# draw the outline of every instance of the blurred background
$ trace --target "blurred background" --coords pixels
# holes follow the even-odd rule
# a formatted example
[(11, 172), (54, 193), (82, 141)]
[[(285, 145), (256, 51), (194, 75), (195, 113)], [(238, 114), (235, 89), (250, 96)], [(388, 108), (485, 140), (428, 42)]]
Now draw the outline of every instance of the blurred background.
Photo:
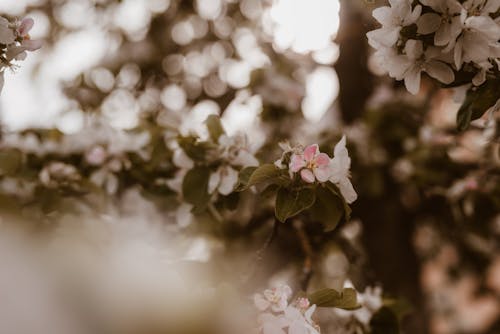
[[(460, 104), (460, 91), (443, 90), (424, 79), (420, 94), (411, 97), (400, 84), (383, 75), (371, 59), (365, 33), (377, 26), (370, 13), (385, 1), (348, 0), (1, 0), (0, 14), (7, 17), (28, 16), (36, 21), (30, 37), (44, 40), (44, 48), (32, 53), (16, 71), (7, 71), (0, 102), (3, 147), (22, 150), (24, 166), (11, 175), (2, 172), (0, 208), (7, 213), (3, 220), (14, 221), (38, 233), (56, 235), (56, 244), (75, 256), (60, 261), (81, 265), (63, 271), (82, 276), (99, 271), (104, 276), (87, 280), (104, 290), (102, 304), (132, 306), (100, 312), (110, 319), (124, 319), (144, 297), (157, 294), (140, 289), (145, 285), (162, 288), (166, 281), (179, 279), (163, 272), (121, 282), (133, 272), (143, 272), (157, 266), (157, 253), (173, 252), (170, 259), (188, 259), (204, 264), (203, 275), (210, 277), (221, 268), (230, 273), (245, 265), (237, 258), (263, 241), (269, 211), (252, 209), (253, 202), (224, 219), (233, 225), (213, 227), (202, 216), (189, 223), (175, 215), (162, 213), (173, 194), (157, 180), (173, 176), (174, 167), (164, 162), (173, 156), (167, 140), (172, 133), (204, 132), (203, 121), (211, 114), (220, 115), (228, 135), (243, 131), (260, 161), (272, 161), (280, 155), (276, 144), (283, 139), (305, 144), (316, 142), (329, 153), (342, 134), (346, 134), (352, 161), (352, 181), (359, 197), (352, 207), (352, 219), (322, 238), (309, 229), (318, 264), (311, 285), (341, 287), (347, 276), (359, 290), (372, 285), (382, 286), (385, 297), (405, 300), (412, 310), (403, 320), (401, 331), (410, 334), (500, 333), (500, 165), (498, 115), (487, 114), (464, 133), (455, 131), (455, 117)], [(39, 185), (38, 173), (56, 159), (72, 166), (85, 178), (105, 189), (105, 193), (82, 204), (80, 188), (61, 194)], [(287, 249), (294, 237), (285, 230), (275, 245), (267, 268), (255, 282), (267, 282), (272, 272), (290, 276), (289, 262), (302, 262), (303, 253)], [(117, 271), (85, 267), (96, 262), (89, 254), (97, 241), (119, 265)], [(107, 148), (107, 163), (92, 167), (84, 160), (97, 144)], [(100, 220), (125, 220), (124, 224), (100, 230)], [(145, 150), (153, 155), (147, 164), (139, 158)], [(122, 291), (138, 291), (136, 295), (125, 298)], [(75, 249), (81, 240), (84, 244), (81, 256)], [(5, 260), (6, 265), (23, 261), (16, 258)], [(46, 321), (59, 316), (40, 315)], [(336, 327), (328, 327), (327, 333), (337, 333)], [(68, 197), (80, 199), (69, 205)], [(156, 318), (142, 309), (144, 317)], [(107, 214), (93, 217), (101, 209)], [(254, 239), (241, 240), (246, 233)]]

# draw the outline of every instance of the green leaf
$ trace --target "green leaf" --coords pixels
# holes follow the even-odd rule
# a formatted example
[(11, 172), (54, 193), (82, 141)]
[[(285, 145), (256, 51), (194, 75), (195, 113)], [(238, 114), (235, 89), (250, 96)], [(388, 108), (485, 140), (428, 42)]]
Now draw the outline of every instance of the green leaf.
[(183, 194), (185, 201), (193, 205), (198, 208), (205, 208), (208, 203), (210, 199), (210, 195), (208, 193), (208, 185), (210, 174), (210, 170), (206, 167), (196, 167), (187, 172), (184, 178), (182, 186)]
[(237, 191), (242, 191), (246, 189), (249, 182), (250, 178), (254, 172), (257, 168), (258, 167), (244, 167), (239, 173), (239, 178), (238, 183), (235, 189)]
[(208, 151), (214, 149), (215, 147), (213, 143), (201, 141), (202, 142), (198, 141), (198, 138), (191, 136), (186, 137), (178, 137), (177, 141), (179, 145), (184, 151), (186, 155), (195, 161), (205, 161)]
[(310, 188), (302, 188), (298, 190), (292, 190), (285, 188), (280, 188), (278, 191), (275, 204), (275, 213), (276, 217), (279, 221), (284, 222), (289, 218), (294, 216), (307, 209), (313, 205), (315, 201), (315, 191)]
[(240, 193), (236, 192), (234, 192), (222, 198), (222, 199), (224, 206), (227, 210), (232, 211), (236, 210), (239, 204), (240, 198)]
[(206, 120), (205, 123), (207, 127), (210, 137), (214, 142), (218, 142), (218, 140), (221, 135), (225, 134), (225, 131), (221, 123), (220, 118), (219, 116), (215, 115), (209, 115)]
[(10, 175), (16, 173), (22, 165), (22, 154), (19, 150), (15, 149), (9, 149), (7, 150), (0, 151), (0, 175)]
[(355, 290), (351, 288), (345, 288), (340, 292), (336, 290), (327, 288), (311, 293), (308, 297), (309, 301), (319, 307), (332, 307), (344, 309), (348, 310), (352, 310), (360, 308), (360, 306), (357, 301), (357, 294)]
[(313, 219), (321, 222), (324, 226), (325, 231), (330, 231), (334, 230), (345, 214), (344, 211), (344, 207), (341, 198), (327, 188), (319, 186), (316, 190), (316, 201), (311, 211)]
[(469, 126), (471, 121), (479, 118), (490, 108), (495, 105), (496, 101), (500, 98), (500, 82), (499, 78), (494, 80), (490, 80), (478, 87), (469, 88), (465, 99), (457, 114), (457, 127), (459, 131), (465, 131)]
[(258, 184), (266, 182), (275, 183), (279, 183), (280, 181), (279, 179), (283, 172), (273, 164), (264, 164), (257, 168), (252, 174), (248, 180), (245, 189)]
[(341, 199), (344, 210), (344, 220), (348, 221), (350, 218), (352, 211), (348, 203), (346, 202), (339, 189), (336, 185), (330, 182), (326, 182), (325, 184), (328, 189), (337, 196)]
[(370, 321), (371, 334), (399, 334), (399, 324), (398, 319), (395, 313), (388, 307), (384, 306), (375, 313), (372, 317)]

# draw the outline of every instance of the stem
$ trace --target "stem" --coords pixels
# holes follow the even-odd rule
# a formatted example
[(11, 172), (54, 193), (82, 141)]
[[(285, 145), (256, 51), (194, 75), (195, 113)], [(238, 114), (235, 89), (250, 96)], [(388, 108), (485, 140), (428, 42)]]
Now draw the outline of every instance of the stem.
[(271, 232), (266, 240), (259, 250), (257, 252), (256, 262), (258, 263), (263, 260), (263, 255), (264, 255), (267, 249), (277, 235), (278, 227), (280, 223), (275, 217), (273, 224), (273, 226)]
[(211, 214), (218, 223), (222, 223), (223, 221), (223, 219), (219, 212), (217, 210), (211, 202), (209, 205), (208, 203), (208, 209)]
[(303, 228), (303, 224), (299, 221), (294, 221), (294, 227), (296, 231), (298, 237), (303, 251), (304, 251), (305, 257), (303, 265), (303, 270), (302, 277), (300, 281), (300, 288), (304, 291), (306, 291), (313, 273), (312, 264), (314, 254), (309, 238)]
[(247, 276), (243, 280), (245, 286), (252, 282), (252, 280), (258, 272), (259, 265), (262, 261), (265, 253), (272, 242), (278, 234), (278, 228), (280, 223), (275, 217), (274, 219), (273, 226), (271, 231), (269, 235), (263, 244), (256, 253), (256, 256), (253, 264)]

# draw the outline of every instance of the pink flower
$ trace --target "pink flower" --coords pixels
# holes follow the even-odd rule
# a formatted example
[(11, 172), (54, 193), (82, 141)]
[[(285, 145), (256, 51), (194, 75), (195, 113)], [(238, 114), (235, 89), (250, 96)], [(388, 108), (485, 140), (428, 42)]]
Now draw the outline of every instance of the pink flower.
[(313, 183), (316, 179), (320, 182), (325, 182), (329, 179), (330, 175), (329, 165), (330, 159), (327, 154), (319, 152), (318, 144), (314, 144), (305, 148), (302, 154), (293, 154), (290, 163), (289, 168), (292, 173), (300, 172), (301, 178), (308, 183)]
[(29, 32), (32, 28), (34, 24), (34, 20), (31, 18), (24, 18), (19, 24), (16, 30), (17, 35), (23, 39), (30, 39)]

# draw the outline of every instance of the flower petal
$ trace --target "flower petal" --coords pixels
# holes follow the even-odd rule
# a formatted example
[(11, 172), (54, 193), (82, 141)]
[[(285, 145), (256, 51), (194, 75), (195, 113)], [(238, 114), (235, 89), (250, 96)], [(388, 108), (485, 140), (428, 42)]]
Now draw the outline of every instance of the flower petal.
[(421, 75), (421, 69), (415, 66), (411, 68), (410, 68), (405, 75), (404, 82), (407, 89), (411, 94), (416, 95), (419, 91), (420, 87)]
[(292, 172), (298, 172), (298, 171), (306, 166), (306, 163), (303, 156), (301, 155), (293, 154), (291, 158), (290, 166), (289, 167)]
[(221, 176), (222, 170), (220, 167), (218, 170), (212, 173), (211, 174), (209, 178), (208, 187), (208, 193), (211, 194), (217, 189), (221, 181)]
[(33, 26), (34, 24), (34, 20), (31, 18), (24, 18), (21, 22), (21, 23), (18, 29), (20, 36), (26, 36)]
[(378, 22), (384, 26), (386, 26), (391, 25), (393, 18), (392, 14), (392, 10), (391, 8), (387, 6), (382, 6), (384, 7), (380, 7), (373, 10), (372, 15)]
[(331, 174), (330, 169), (328, 165), (325, 166), (314, 168), (314, 174), (316, 178), (319, 182), (325, 182), (330, 178)]
[(318, 145), (316, 144), (312, 144), (314, 145), (307, 146), (304, 151), (303, 156), (304, 156), (304, 160), (308, 162), (313, 160), (316, 155), (318, 151)]
[(315, 179), (315, 176), (311, 170), (307, 169), (302, 169), (300, 173), (302, 180), (308, 183), (314, 183)]
[(337, 184), (342, 195), (346, 201), (349, 204), (353, 202), (357, 199), (357, 194), (354, 189), (352, 185), (352, 184), (348, 178), (344, 178)]
[(421, 57), (423, 53), (423, 45), (422, 41), (418, 40), (408, 40), (406, 43), (404, 50), (409, 59), (414, 60), (415, 60)]
[(319, 153), (314, 159), (316, 163), (316, 165), (320, 167), (324, 166), (328, 166), (330, 159), (327, 154), (323, 153)]
[(221, 175), (221, 179), (220, 184), (218, 188), (219, 193), (223, 195), (229, 195), (234, 189), (238, 181), (238, 172), (234, 169), (230, 167), (224, 167)]
[(455, 77), (454, 78), (454, 73), (450, 67), (442, 62), (435, 60), (429, 60), (425, 65), (425, 71), (432, 77), (438, 80), (443, 83), (448, 84), (454, 81)]
[(421, 16), (417, 21), (417, 25), (418, 29), (417, 32), (420, 34), (429, 34), (437, 31), (441, 25), (441, 16), (435, 13), (426, 13)]

